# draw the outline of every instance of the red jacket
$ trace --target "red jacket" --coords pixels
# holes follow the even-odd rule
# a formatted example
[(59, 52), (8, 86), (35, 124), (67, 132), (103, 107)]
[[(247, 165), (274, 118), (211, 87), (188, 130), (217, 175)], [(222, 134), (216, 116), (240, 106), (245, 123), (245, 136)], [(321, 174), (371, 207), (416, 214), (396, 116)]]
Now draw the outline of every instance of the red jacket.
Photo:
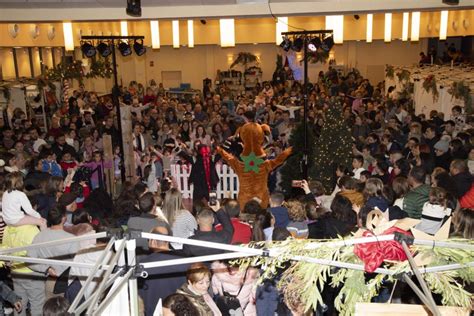
[(471, 187), (468, 192), (467, 192), (462, 196), (460, 200), (460, 204), (461, 208), (469, 208), (473, 209), (474, 207), (474, 185), (471, 185)]
[[(85, 200), (90, 194), (90, 190), (89, 186), (85, 185), (87, 186), (83, 186), (83, 194), (82, 198), (77, 198), (76, 201), (77, 207), (78, 209), (83, 208), (83, 204)], [(70, 186), (66, 186), (64, 192), (65, 193), (71, 192), (71, 190)], [(80, 202), (77, 201), (80, 199)]]
[[(231, 221), (234, 228), (234, 232), (231, 243), (234, 244), (246, 244), (250, 243), (252, 236), (252, 230), (250, 225), (246, 223), (241, 221), (237, 218), (231, 218)], [(215, 226), (216, 231), (220, 231), (222, 230), (222, 226), (223, 225), (219, 224)]]

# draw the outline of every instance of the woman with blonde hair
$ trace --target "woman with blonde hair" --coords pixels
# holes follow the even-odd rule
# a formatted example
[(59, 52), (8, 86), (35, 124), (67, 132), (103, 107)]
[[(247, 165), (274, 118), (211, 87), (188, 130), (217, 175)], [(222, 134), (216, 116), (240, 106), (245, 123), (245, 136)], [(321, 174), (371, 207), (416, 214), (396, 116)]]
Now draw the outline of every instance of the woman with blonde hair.
[[(182, 195), (180, 191), (176, 188), (172, 188), (167, 191), (164, 198), (162, 210), (168, 222), (172, 229), (173, 235), (176, 237), (187, 238), (193, 235), (195, 230), (197, 229), (197, 221), (189, 211), (184, 208), (182, 201)], [(172, 243), (173, 249), (182, 249), (182, 244), (176, 243)]]
[(218, 316), (222, 315), (217, 306), (209, 294), (209, 288), (211, 281), (211, 273), (208, 267), (202, 263), (195, 263), (191, 265), (186, 274), (187, 283), (183, 284), (177, 291), (178, 294), (182, 294), (186, 296), (196, 308), (201, 316), (210, 316), (208, 315)]
[(365, 205), (364, 205), (363, 209), (368, 209), (369, 211), (377, 207), (379, 209), (383, 212), (385, 212), (389, 206), (386, 198), (384, 197), (383, 192), (384, 187), (383, 183), (380, 179), (376, 178), (369, 178), (366, 183), (363, 193), (365, 197), (366, 201)]
[(469, 208), (462, 208), (455, 212), (452, 219), (453, 227), (454, 227), (453, 234), (455, 237), (459, 237), (469, 239), (474, 239), (474, 210)]
[(303, 239), (308, 238), (308, 226), (306, 220), (307, 219), (306, 215), (306, 211), (303, 204), (298, 201), (288, 201), (285, 205), (287, 208), (290, 221), (286, 228), (294, 238)]

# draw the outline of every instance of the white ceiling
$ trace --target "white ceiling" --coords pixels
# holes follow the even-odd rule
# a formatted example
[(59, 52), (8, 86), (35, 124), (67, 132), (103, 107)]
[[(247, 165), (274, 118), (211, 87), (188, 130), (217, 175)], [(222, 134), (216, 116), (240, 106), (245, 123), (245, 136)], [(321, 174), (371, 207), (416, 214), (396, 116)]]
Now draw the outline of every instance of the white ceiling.
[[(369, 12), (384, 12), (429, 10), (464, 9), (474, 8), (474, 0), (461, 0), (458, 6), (443, 5), (442, 0), (142, 0), (142, 15), (139, 19), (209, 18), (230, 17), (255, 17), (270, 16), (270, 7), (273, 14), (280, 16), (307, 15), (350, 14)], [(58, 21), (70, 20), (77, 21), (110, 20), (135, 19), (125, 14), (126, 0), (0, 0), (0, 22)]]
[[(7, 8), (72, 8), (70, 7), (79, 8), (118, 8), (126, 6), (126, 0), (0, 0), (0, 7)], [(141, 0), (142, 7), (169, 6), (204, 5), (221, 5), (234, 4), (239, 3), (235, 0)], [(257, 0), (252, 2), (258, 2)]]

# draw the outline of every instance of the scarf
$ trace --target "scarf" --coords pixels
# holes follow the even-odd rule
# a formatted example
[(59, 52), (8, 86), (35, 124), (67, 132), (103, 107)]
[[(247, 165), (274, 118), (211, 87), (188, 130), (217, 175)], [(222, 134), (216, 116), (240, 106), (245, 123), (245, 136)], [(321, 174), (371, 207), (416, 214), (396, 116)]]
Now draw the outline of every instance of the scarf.
[(199, 152), (202, 157), (203, 165), (205, 173), (205, 177), (208, 188), (208, 190), (211, 190), (211, 178), (210, 161), (211, 153), (209, 147), (205, 146), (202, 146), (199, 150)]

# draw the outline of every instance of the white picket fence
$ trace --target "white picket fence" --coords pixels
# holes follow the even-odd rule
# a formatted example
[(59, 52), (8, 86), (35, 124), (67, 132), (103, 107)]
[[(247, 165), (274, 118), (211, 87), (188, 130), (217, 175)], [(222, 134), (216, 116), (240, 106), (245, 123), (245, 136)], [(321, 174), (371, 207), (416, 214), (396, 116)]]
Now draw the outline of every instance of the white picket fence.
[[(239, 183), (237, 175), (234, 172), (228, 165), (224, 164), (216, 164), (216, 170), (219, 177), (219, 182), (217, 186), (216, 191), (218, 199), (226, 198), (230, 197), (233, 198), (237, 198), (239, 187)], [(192, 198), (193, 194), (193, 185), (189, 183), (189, 177), (192, 167), (189, 165), (180, 165), (176, 164), (171, 166), (171, 175), (178, 188), (182, 192), (183, 198)]]

